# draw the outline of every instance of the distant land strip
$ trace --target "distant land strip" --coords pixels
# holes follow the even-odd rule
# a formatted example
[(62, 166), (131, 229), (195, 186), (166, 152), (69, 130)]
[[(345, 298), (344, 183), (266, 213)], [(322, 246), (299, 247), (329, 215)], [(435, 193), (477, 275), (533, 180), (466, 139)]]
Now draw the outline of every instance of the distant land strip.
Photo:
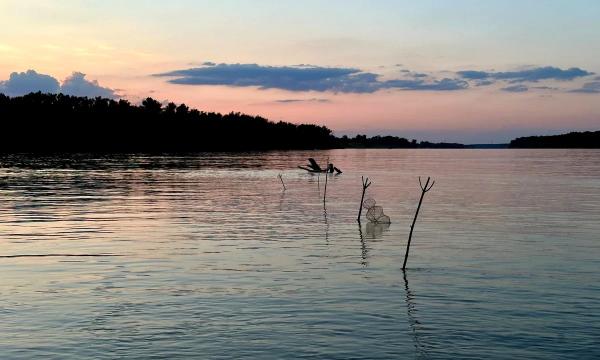
[(184, 104), (169, 103), (165, 105), (155, 99), (147, 98), (139, 105), (134, 105), (125, 99), (117, 100), (99, 97), (91, 98), (37, 92), (13, 98), (0, 93), (0, 124), (3, 136), (0, 146), (0, 153), (186, 153), (213, 151), (226, 151), (233, 152), (246, 151), (363, 148), (404, 148), (408, 149), (431, 148), (438, 149), (495, 148), (600, 148), (600, 132), (571, 133), (563, 135), (517, 138), (509, 144), (488, 144), (466, 145), (455, 143), (435, 143), (394, 136), (371, 136), (361, 135), (336, 137), (328, 127), (309, 124), (295, 124), (281, 121), (273, 122), (262, 117), (233, 112), (226, 114), (191, 109)]
[(79, 97), (60, 94), (46, 94), (39, 92), (17, 97), (10, 97), (0, 94), (0, 124), (4, 136), (0, 144), (0, 153), (86, 153), (93, 152), (116, 153), (161, 153), (215, 151), (246, 151), (351, 148), (464, 148), (463, 144), (421, 142), (393, 136), (378, 136), (368, 137), (364, 135), (335, 137), (328, 127), (309, 124), (295, 124), (281, 121), (273, 122), (259, 116), (252, 116), (235, 112), (224, 114), (191, 109), (184, 104), (169, 103), (165, 105), (151, 98), (146, 98), (138, 107), (125, 100)]
[(542, 136), (521, 137), (514, 140), (509, 144), (509, 148), (600, 148), (600, 131), (596, 131), (592, 132), (589, 131), (585, 132), (572, 132), (560, 135)]

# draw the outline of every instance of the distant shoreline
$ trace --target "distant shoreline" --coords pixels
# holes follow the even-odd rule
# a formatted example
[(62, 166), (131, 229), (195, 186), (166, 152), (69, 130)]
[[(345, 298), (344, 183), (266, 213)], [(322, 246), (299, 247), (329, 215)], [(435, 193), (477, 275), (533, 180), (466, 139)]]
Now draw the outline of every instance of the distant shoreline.
[(44, 94), (39, 92), (17, 97), (10, 97), (0, 94), (0, 115), (3, 137), (0, 143), (0, 153), (6, 154), (23, 153), (64, 153), (145, 154), (165, 154), (211, 152), (238, 152), (284, 150), (369, 149), (493, 149), (516, 148), (600, 148), (600, 132), (571, 133), (562, 135), (519, 138), (508, 144), (472, 144), (420, 142), (396, 136), (374, 136), (358, 135), (352, 138), (346, 136), (336, 137), (328, 127), (309, 124), (295, 124), (281, 121), (273, 122), (259, 116), (253, 116), (237, 113), (222, 114), (191, 109), (184, 104), (163, 104), (151, 98), (145, 99), (141, 105), (133, 105), (125, 100), (79, 97), (57, 94)]
[(509, 144), (509, 148), (546, 149), (596, 149), (600, 148), (600, 131), (591, 132), (587, 131), (585, 132), (572, 132), (560, 135), (540, 136), (521, 137), (514, 140)]
[(125, 100), (79, 97), (57, 94), (45, 94), (39, 92), (17, 97), (10, 97), (0, 94), (0, 116), (4, 136), (0, 144), (0, 153), (162, 153), (229, 152), (278, 150), (305, 150), (347, 148), (464, 148), (463, 144), (422, 142), (394, 136), (376, 136), (368, 137), (364, 135), (336, 137), (328, 127), (309, 124), (295, 124), (281, 121), (273, 122), (261, 117), (237, 113), (222, 114), (191, 109), (184, 104), (169, 103), (165, 105), (155, 99), (147, 98), (139, 105), (134, 105)]

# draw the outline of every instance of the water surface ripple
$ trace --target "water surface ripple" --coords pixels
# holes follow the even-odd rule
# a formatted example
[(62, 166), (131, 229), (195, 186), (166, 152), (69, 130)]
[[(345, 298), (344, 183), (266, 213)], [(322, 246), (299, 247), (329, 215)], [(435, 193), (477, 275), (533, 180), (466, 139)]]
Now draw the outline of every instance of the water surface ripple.
[[(600, 356), (600, 150), (336, 150), (315, 152), (282, 152), (172, 156), (50, 156), (2, 155), (0, 159), (0, 359), (161, 358), (246, 359), (321, 359), (462, 358), (592, 359)], [(392, 219), (390, 228), (356, 222), (362, 174), (373, 180), (369, 193)], [(407, 273), (400, 271), (410, 224), (420, 193), (417, 176), (434, 176), (437, 185), (426, 196), (415, 231)], [(324, 179), (297, 169), (310, 155), (323, 162), (329, 157), (345, 174), (328, 178), (326, 207), (322, 201)], [(288, 189), (283, 192), (277, 175), (281, 173)]]

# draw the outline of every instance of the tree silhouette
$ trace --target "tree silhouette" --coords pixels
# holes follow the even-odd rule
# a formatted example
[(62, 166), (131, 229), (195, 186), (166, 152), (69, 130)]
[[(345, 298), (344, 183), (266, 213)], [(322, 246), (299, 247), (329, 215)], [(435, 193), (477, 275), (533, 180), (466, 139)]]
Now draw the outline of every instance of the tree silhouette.
[(600, 148), (600, 131), (591, 132), (573, 132), (561, 135), (543, 136), (520, 137), (511, 141), (509, 147), (514, 148)]
[[(416, 143), (403, 138), (388, 136), (377, 136), (369, 138), (362, 134), (353, 138), (333, 136), (332, 131), (326, 127), (308, 124), (294, 124), (286, 122), (272, 122), (262, 117), (236, 113), (222, 114), (191, 109), (184, 104), (169, 103), (165, 106), (155, 99), (147, 98), (138, 106), (125, 100), (79, 97), (60, 94), (45, 94), (38, 92), (18, 97), (10, 97), (0, 94), (0, 125), (4, 136), (0, 144), (0, 152), (138, 152), (157, 153), (172, 152), (282, 150), (291, 149), (321, 149), (354, 147), (359, 148), (379, 147), (384, 148), (398, 148), (435, 147), (442, 144)], [(445, 144), (449, 147), (462, 147), (458, 144)]]

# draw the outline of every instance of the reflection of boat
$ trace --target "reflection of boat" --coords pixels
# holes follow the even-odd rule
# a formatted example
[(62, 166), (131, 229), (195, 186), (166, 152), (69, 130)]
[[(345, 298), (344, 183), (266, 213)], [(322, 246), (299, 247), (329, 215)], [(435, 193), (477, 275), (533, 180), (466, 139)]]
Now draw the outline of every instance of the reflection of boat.
[(328, 164), (326, 169), (322, 169), (315, 160), (314, 158), (310, 158), (308, 159), (309, 163), (305, 166), (298, 166), (298, 168), (305, 170), (312, 173), (332, 173), (341, 174), (342, 172), (341, 170), (336, 167), (335, 168), (333, 164)]

